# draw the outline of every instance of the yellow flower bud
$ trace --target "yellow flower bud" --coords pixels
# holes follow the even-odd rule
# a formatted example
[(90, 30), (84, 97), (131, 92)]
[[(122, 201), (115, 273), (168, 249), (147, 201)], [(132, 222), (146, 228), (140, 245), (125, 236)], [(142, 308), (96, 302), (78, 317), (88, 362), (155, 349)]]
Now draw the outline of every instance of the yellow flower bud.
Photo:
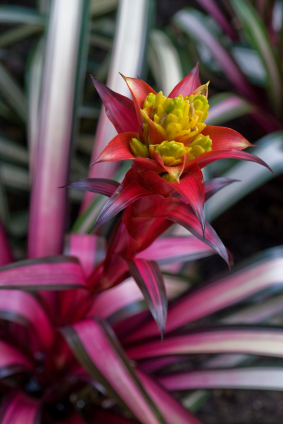
[(130, 149), (134, 157), (135, 156), (137, 158), (150, 158), (148, 146), (144, 144), (137, 139), (133, 137), (130, 143)]
[(160, 144), (152, 145), (149, 146), (149, 151), (150, 153), (154, 151), (160, 155), (163, 161), (165, 166), (175, 166), (181, 164), (186, 153), (190, 152), (191, 148), (185, 147), (183, 143), (181, 143), (174, 141), (164, 141)]

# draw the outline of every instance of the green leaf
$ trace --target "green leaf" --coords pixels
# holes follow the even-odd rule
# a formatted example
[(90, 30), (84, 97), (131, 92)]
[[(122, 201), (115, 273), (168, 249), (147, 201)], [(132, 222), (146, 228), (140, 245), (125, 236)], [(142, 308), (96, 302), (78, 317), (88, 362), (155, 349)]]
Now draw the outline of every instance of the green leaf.
[(40, 26), (43, 28), (45, 25), (45, 18), (31, 8), (27, 8), (14, 6), (0, 6), (0, 22), (10, 24), (24, 24)]
[(282, 84), (279, 67), (274, 52), (267, 30), (256, 10), (249, 4), (241, 0), (231, 0), (236, 13), (242, 24), (246, 36), (251, 45), (258, 53), (266, 70), (267, 76), (267, 85), (268, 91), (274, 110), (277, 115), (280, 115), (282, 104), (281, 106), (282, 98)]
[(24, 94), (22, 90), (18, 84), (10, 74), (4, 67), (4, 66), (0, 64), (0, 90), (3, 96), (11, 106), (20, 118), (25, 122), (27, 119), (27, 102)]

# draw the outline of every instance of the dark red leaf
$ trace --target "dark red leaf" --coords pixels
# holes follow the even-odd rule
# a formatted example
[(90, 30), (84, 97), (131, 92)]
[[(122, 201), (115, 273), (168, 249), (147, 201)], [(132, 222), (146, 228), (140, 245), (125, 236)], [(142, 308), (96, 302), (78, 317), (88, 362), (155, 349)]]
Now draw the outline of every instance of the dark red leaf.
[(104, 104), (105, 110), (107, 116), (114, 126), (118, 133), (134, 131), (139, 132), (139, 126), (138, 121), (136, 115), (134, 104), (132, 100), (118, 93), (113, 91), (105, 85), (96, 79), (91, 76), (92, 81), (100, 96)]
[(136, 259), (127, 261), (130, 272), (132, 276), (135, 280), (143, 294), (145, 300), (156, 322), (162, 337), (166, 322), (167, 312), (167, 299), (163, 276), (156, 262), (154, 261), (147, 261), (139, 259)]

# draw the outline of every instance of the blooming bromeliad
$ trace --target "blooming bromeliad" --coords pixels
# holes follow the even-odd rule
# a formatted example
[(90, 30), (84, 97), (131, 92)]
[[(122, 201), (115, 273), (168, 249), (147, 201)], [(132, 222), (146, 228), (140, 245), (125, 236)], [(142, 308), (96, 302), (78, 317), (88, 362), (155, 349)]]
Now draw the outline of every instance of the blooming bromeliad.
[(93, 82), (104, 104), (107, 115), (119, 134), (111, 140), (94, 164), (101, 162), (110, 161), (133, 160), (133, 166), (119, 188), (113, 195), (103, 209), (95, 226), (100, 225), (138, 198), (147, 195), (158, 194), (164, 197), (181, 196), (182, 200), (191, 206), (205, 233), (204, 203), (205, 195), (203, 176), (201, 169), (218, 159), (231, 158), (253, 161), (267, 166), (262, 160), (251, 154), (241, 151), (251, 145), (246, 139), (237, 132), (228, 128), (206, 125), (205, 120), (208, 114), (208, 83), (202, 86), (199, 79), (198, 64), (188, 76), (183, 79), (171, 92), (166, 98), (161, 91), (157, 93), (146, 83), (139, 79), (124, 77), (132, 95), (133, 101), (111, 90), (103, 84), (93, 78)]

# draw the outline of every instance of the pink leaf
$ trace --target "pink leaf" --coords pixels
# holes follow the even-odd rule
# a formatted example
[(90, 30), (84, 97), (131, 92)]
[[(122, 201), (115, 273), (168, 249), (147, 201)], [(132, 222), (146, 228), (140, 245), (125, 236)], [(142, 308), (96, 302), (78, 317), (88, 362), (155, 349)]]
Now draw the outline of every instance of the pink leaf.
[(0, 411), (0, 420), (1, 424), (39, 424), (40, 403), (37, 399), (26, 396), (24, 393), (19, 393), (15, 395), (8, 398), (4, 402)]
[(183, 354), (241, 353), (266, 356), (283, 357), (283, 333), (281, 329), (263, 328), (242, 328), (225, 327), (221, 328), (204, 330), (197, 332), (178, 336), (166, 337), (161, 344), (158, 340), (141, 343), (127, 350), (127, 354), (134, 360), (170, 355)]
[(89, 374), (103, 385), (111, 396), (119, 402), (127, 405), (141, 423), (146, 424), (165, 424), (165, 421), (151, 399), (147, 394), (135, 373), (111, 329), (106, 324), (96, 320), (86, 320), (75, 324), (73, 327), (66, 327), (61, 331), (79, 361), (87, 370)]
[(5, 288), (9, 289), (16, 288), (35, 290), (41, 289), (48, 290), (65, 290), (69, 288), (86, 288), (86, 282), (79, 263), (75, 258), (60, 256), (53, 256), (49, 257), (20, 261), (0, 268), (0, 288)]
[(166, 418), (168, 424), (201, 424), (201, 422), (188, 411), (175, 399), (168, 393), (157, 384), (148, 376), (140, 371), (136, 371), (145, 388), (148, 393), (151, 397), (155, 403), (163, 413)]
[(4, 378), (8, 376), (14, 372), (18, 372), (20, 370), (33, 370), (33, 364), (18, 350), (14, 347), (4, 341), (0, 340), (0, 348), (1, 352), (0, 359), (0, 378)]
[(96, 178), (85, 178), (87, 179), (82, 179), (75, 182), (73, 182), (63, 187), (77, 189), (85, 191), (87, 191), (104, 195), (108, 197), (111, 197), (119, 185), (119, 183), (113, 180), (108, 179)]
[(210, 16), (212, 16), (226, 34), (234, 41), (238, 39), (238, 37), (236, 33), (233, 28), (232, 23), (230, 23), (220, 9), (217, 4), (214, 0), (197, 0), (198, 3), (207, 11)]
[(141, 259), (158, 261), (159, 264), (166, 264), (191, 260), (199, 259), (199, 258), (208, 256), (214, 253), (214, 251), (204, 243), (193, 236), (187, 237), (163, 237), (156, 240), (146, 249), (137, 254), (136, 257), (137, 259)]
[(92, 81), (100, 96), (103, 102), (105, 109), (106, 114), (109, 119), (112, 123), (118, 133), (134, 131), (139, 132), (139, 127), (136, 115), (134, 104), (132, 100), (118, 93), (113, 91), (105, 85), (96, 79), (91, 76)]
[(54, 333), (48, 317), (39, 302), (30, 294), (23, 291), (15, 290), (1, 290), (0, 295), (0, 317), (9, 321), (16, 322), (30, 326), (36, 333), (38, 338), (45, 349), (50, 348), (54, 338)]
[(189, 95), (196, 89), (201, 85), (201, 83), (199, 79), (199, 66), (197, 62), (197, 65), (192, 69), (191, 73), (181, 80), (174, 88), (171, 92), (168, 97), (173, 98), (179, 96), (181, 93), (184, 97)]
[(101, 259), (105, 257), (106, 243), (105, 238), (94, 235), (86, 234), (81, 234), (71, 233), (68, 238), (68, 244), (66, 245), (64, 253), (69, 256), (73, 256), (79, 259), (81, 265), (85, 275), (87, 279), (91, 274), (96, 266), (100, 263)]
[(278, 390), (282, 391), (283, 387), (283, 371), (281, 367), (264, 367), (248, 368), (245, 368), (218, 370), (205, 370), (177, 373), (179, 374), (172, 374), (159, 378), (160, 384), (168, 390), (191, 390), (203, 388), (223, 388), (265, 390)]
[(143, 294), (146, 302), (156, 322), (162, 337), (166, 322), (167, 310), (167, 300), (164, 282), (162, 274), (156, 262), (154, 261), (147, 261), (139, 259), (132, 260), (128, 260), (127, 263), (131, 274), (135, 280)]

